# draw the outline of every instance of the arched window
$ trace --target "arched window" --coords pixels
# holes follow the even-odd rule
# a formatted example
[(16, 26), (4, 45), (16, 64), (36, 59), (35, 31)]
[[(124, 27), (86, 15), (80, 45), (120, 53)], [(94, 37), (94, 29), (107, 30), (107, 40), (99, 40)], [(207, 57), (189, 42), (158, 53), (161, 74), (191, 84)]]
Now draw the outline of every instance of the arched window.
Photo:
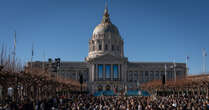
[(102, 50), (102, 45), (99, 45), (99, 50)]
[(105, 87), (106, 91), (112, 90), (111, 89), (110, 85), (108, 85)]
[(104, 88), (100, 85), (96, 88), (98, 88), (98, 91), (102, 91), (103, 89)]

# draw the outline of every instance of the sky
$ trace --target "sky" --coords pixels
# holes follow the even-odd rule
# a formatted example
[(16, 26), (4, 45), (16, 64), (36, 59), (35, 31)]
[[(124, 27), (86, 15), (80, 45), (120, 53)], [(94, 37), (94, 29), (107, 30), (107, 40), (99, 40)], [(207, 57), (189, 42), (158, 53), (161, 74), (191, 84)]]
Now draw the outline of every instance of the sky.
[[(125, 56), (128, 57), (129, 61), (146, 62), (173, 62), (174, 57), (176, 62), (185, 62), (186, 56), (190, 57), (188, 64), (190, 70), (190, 74), (197, 74), (202, 72), (202, 54), (201, 49), (206, 47), (206, 52), (209, 53), (209, 1), (207, 0), (109, 0), (108, 5), (111, 21), (117, 26), (124, 41), (125, 46), (124, 48)], [(32, 44), (34, 44), (34, 60), (43, 60), (49, 58), (54, 58), (59, 57), (63, 61), (84, 61), (84, 59), (88, 54), (88, 39), (91, 38), (94, 28), (101, 22), (105, 5), (105, 0), (0, 0), (0, 45), (6, 45), (11, 52), (13, 46), (14, 32), (16, 29), (17, 41), (17, 48), (16, 52), (18, 58), (25, 62), (29, 61), (31, 57)], [(207, 71), (209, 71), (209, 59), (207, 55), (206, 62)]]

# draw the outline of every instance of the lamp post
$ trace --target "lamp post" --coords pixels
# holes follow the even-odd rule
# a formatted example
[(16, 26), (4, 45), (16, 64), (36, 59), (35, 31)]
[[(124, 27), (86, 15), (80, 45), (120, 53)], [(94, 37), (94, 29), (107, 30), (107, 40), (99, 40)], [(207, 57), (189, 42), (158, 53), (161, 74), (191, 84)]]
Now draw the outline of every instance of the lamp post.
[(80, 85), (81, 89), (80, 87), (80, 93), (82, 93), (82, 88), (83, 80), (83, 76), (84, 75), (80, 74), (79, 83), (80, 81)]
[(0, 65), (0, 70), (1, 72), (4, 67), (3, 65)]
[(56, 75), (56, 79), (57, 81), (58, 72), (60, 68), (60, 58), (55, 58), (56, 69), (56, 73), (55, 77)]

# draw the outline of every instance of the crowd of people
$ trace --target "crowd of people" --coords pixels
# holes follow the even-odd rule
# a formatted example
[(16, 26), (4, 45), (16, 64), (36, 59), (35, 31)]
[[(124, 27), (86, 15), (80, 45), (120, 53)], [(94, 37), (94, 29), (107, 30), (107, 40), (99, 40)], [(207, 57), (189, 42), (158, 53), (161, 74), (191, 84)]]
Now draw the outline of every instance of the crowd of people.
[(209, 110), (209, 101), (208, 97), (201, 95), (187, 95), (181, 94), (183, 95), (157, 96), (105, 96), (96, 96), (85, 94), (75, 94), (73, 95), (68, 96), (50, 97), (46, 97), (42, 99), (33, 100), (29, 98), (25, 98), (23, 101), (16, 103), (18, 102), (7, 100), (4, 105), (4, 107), (2, 104), (0, 110)]

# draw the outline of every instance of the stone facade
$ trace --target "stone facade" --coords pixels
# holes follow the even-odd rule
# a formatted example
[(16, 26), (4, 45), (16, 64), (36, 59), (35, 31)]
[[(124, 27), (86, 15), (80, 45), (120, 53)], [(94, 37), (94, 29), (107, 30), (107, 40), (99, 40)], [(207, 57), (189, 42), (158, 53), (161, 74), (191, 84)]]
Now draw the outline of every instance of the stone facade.
[[(94, 29), (93, 34), (89, 42), (89, 49), (88, 56), (86, 57), (84, 62), (63, 62), (61, 61), (59, 69), (55, 73), (54, 69), (56, 69), (56, 63), (51, 60), (48, 62), (44, 62), (49, 71), (53, 74), (57, 73), (65, 78), (69, 78), (79, 80), (79, 76), (81, 73), (84, 77), (84, 81), (87, 83), (88, 89), (91, 93), (101, 90), (110, 90), (119, 91), (127, 89), (138, 89), (139, 85), (146, 82), (154, 80), (161, 80), (162, 75), (166, 75), (166, 80), (175, 80), (175, 78), (181, 78), (186, 76), (186, 63), (175, 63), (175, 70), (174, 68), (174, 63), (170, 62), (129, 62), (127, 57), (124, 56), (124, 42), (119, 32), (117, 27), (111, 23), (107, 7), (104, 12), (104, 15), (100, 24)], [(34, 65), (42, 65), (34, 63), (44, 63), (42, 62), (34, 62), (33, 61)]]

